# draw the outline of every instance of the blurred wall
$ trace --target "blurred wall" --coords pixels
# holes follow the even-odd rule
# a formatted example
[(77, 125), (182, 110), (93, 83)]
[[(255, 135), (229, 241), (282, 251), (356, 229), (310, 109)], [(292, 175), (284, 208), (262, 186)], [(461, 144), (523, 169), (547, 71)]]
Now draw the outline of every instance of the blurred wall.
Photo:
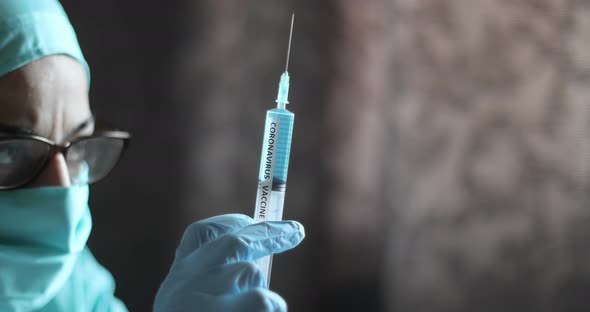
[(586, 294), (590, 287), (590, 242), (588, 198), (589, 151), (590, 55), (590, 7), (585, 1), (476, 1), (464, 0), (442, 1), (412, 1), (396, 0), (394, 59), (390, 134), (397, 142), (390, 158), (395, 164), (390, 175), (397, 191), (391, 201), (395, 216), (389, 242), (389, 309), (397, 311), (589, 311), (590, 303)]

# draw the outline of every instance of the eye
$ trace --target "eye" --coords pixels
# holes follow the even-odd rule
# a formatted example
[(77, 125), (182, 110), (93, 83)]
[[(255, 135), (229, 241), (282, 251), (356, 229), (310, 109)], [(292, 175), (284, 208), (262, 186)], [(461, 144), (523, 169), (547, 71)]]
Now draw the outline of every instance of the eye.
[(21, 149), (22, 149), (18, 144), (12, 143), (2, 143), (4, 144), (0, 144), (0, 165), (10, 165), (15, 163), (18, 159), (18, 155), (22, 152)]
[(45, 143), (36, 140), (28, 139), (11, 139), (13, 140), (0, 141), (0, 166), (13, 166), (20, 167), (22, 166), (35, 168), (38, 165), (42, 163), (47, 156), (47, 154), (50, 150), (50, 146)]

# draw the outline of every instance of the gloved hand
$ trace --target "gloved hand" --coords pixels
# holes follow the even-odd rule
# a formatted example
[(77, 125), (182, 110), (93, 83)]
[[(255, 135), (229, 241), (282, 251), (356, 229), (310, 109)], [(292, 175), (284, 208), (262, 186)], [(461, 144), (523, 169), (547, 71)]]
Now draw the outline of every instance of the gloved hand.
[(252, 218), (238, 214), (231, 214), (213, 217), (193, 223), (187, 228), (176, 252), (176, 256), (169, 273), (160, 287), (155, 299), (154, 312), (205, 311), (287, 311), (286, 302), (277, 294), (268, 290), (263, 273), (252, 261), (258, 258), (290, 249), (298, 245), (305, 236), (303, 226), (296, 221), (282, 221), (255, 223)]

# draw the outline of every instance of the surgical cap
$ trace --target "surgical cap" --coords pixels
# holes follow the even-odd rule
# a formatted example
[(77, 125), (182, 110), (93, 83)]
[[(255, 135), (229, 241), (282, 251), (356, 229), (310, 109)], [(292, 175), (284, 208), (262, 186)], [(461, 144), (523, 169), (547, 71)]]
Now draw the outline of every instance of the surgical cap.
[(85, 68), (89, 82), (90, 74), (89, 67), (82, 53), (74, 30), (61, 4), (56, 0), (0, 0), (0, 77), (44, 56), (58, 54), (68, 55), (79, 61)]

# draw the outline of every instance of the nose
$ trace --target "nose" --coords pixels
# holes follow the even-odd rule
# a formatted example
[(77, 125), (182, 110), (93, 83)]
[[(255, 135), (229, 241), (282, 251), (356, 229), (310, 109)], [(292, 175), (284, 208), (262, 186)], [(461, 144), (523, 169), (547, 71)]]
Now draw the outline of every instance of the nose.
[(53, 186), (62, 186), (66, 187), (71, 185), (68, 169), (66, 162), (62, 153), (55, 153), (49, 161), (43, 170), (28, 186), (30, 187)]

